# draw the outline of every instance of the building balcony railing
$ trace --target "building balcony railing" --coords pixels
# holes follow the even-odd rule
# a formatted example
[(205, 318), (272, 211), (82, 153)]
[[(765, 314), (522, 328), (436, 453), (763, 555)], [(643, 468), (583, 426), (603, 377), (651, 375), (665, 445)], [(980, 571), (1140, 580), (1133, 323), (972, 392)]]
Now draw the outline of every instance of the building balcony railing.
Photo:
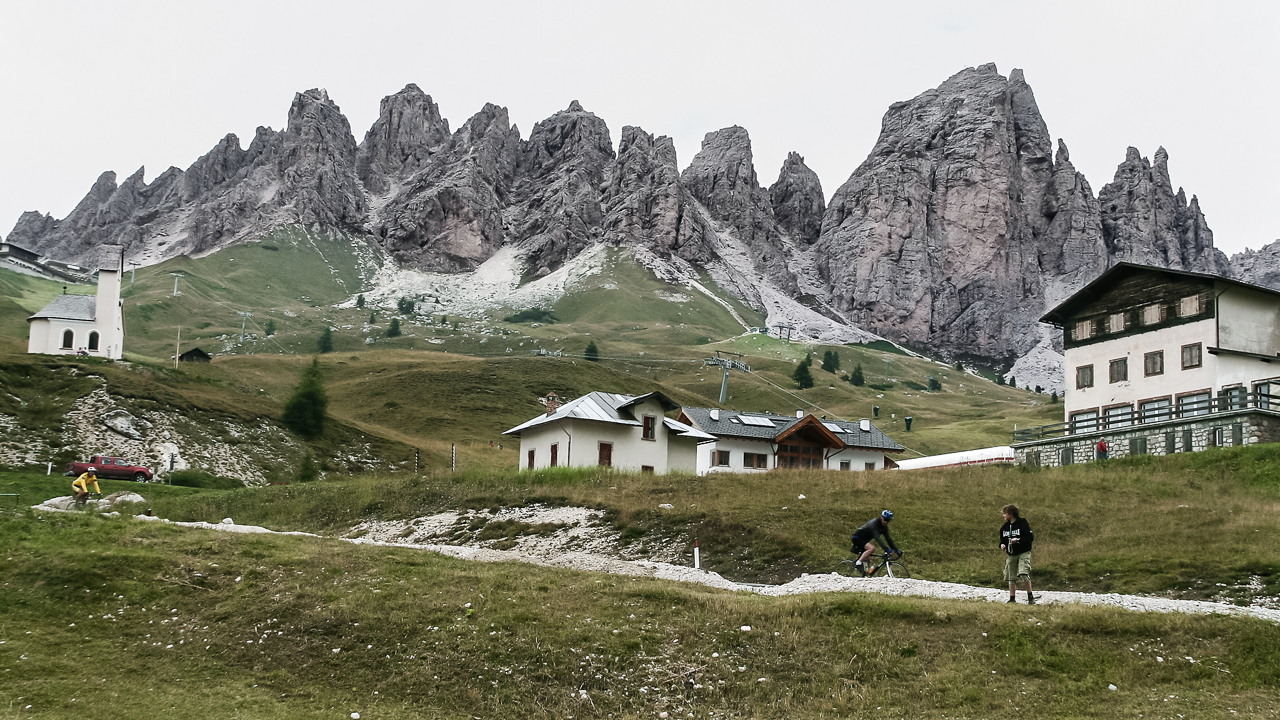
[(1160, 405), (1150, 404), (1135, 409), (1128, 407), (1093, 417), (1076, 419), (1066, 422), (1015, 430), (1013, 434), (1013, 443), (1017, 443), (1122, 429), (1141, 425), (1193, 419), (1220, 413), (1256, 409), (1280, 412), (1280, 396), (1264, 393), (1228, 392), (1215, 397), (1200, 396), (1193, 398), (1183, 398), (1173, 405), (1167, 404)]

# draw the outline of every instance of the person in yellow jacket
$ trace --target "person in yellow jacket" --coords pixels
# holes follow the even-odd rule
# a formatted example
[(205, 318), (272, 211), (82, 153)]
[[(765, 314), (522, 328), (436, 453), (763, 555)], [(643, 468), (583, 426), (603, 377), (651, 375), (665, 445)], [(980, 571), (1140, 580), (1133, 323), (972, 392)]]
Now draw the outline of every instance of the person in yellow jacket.
[(89, 496), (89, 485), (92, 484), (94, 493), (100, 494), (100, 490), (96, 476), (96, 468), (92, 467), (88, 467), (85, 472), (76, 479), (72, 485), (73, 490), (76, 494), (75, 499), (76, 506), (82, 506), (86, 503)]

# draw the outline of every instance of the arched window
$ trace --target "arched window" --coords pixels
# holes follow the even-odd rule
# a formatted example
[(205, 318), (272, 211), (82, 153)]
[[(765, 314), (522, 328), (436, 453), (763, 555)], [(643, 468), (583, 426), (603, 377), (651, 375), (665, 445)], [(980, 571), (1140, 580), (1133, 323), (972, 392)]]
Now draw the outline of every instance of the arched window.
[(97, 351), (99, 348), (99, 333), (96, 331), (91, 331), (89, 335), (88, 346), (88, 350), (93, 351)]
[(72, 349), (74, 341), (74, 333), (72, 329), (68, 329), (63, 331), (61, 349)]

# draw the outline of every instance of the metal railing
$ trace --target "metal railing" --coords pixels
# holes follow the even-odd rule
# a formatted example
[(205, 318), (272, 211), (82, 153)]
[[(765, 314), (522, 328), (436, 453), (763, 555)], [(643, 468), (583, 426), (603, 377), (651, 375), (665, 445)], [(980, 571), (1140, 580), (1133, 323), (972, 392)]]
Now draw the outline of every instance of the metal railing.
[(1179, 399), (1176, 403), (1157, 406), (1150, 404), (1135, 410), (1132, 406), (1090, 418), (1083, 418), (1066, 422), (1015, 430), (1013, 434), (1013, 442), (1017, 443), (1105, 431), (1117, 431), (1140, 425), (1196, 418), (1224, 412), (1252, 409), (1273, 410), (1280, 411), (1280, 396), (1264, 393), (1229, 392), (1216, 397), (1196, 396)]

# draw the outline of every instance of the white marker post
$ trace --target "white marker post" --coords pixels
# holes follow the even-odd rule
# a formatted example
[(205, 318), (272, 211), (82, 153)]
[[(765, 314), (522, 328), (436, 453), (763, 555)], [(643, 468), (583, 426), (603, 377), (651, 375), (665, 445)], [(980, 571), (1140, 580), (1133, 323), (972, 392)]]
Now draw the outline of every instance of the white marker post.
[(694, 569), (696, 570), (700, 569), (700, 550), (697, 538), (695, 538), (694, 557)]

